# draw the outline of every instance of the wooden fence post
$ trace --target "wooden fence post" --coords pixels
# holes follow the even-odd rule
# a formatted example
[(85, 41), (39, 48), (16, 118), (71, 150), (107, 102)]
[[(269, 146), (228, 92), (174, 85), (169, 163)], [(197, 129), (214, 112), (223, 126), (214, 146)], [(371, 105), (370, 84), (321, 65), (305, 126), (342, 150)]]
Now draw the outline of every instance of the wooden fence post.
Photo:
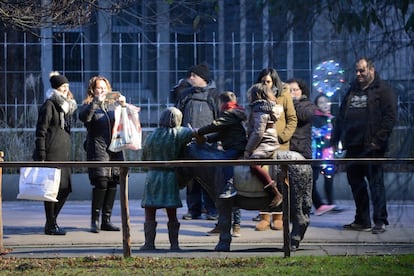
[[(2, 212), (2, 167), (0, 167), (0, 256), (3, 252), (3, 229)], [(3, 162), (4, 160), (4, 152), (2, 151), (0, 151), (0, 162)]]
[(120, 193), (121, 215), (122, 224), (123, 246), (123, 253), (124, 257), (131, 257), (131, 249), (130, 226), (129, 206), (128, 199), (128, 167), (120, 167)]

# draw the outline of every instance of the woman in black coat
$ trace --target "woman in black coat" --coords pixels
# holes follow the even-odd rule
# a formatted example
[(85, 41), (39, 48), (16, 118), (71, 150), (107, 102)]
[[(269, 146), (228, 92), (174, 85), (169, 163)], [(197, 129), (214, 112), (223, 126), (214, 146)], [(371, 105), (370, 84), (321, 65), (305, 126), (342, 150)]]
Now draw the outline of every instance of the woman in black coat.
[[(108, 102), (106, 99), (108, 92), (111, 92), (111, 86), (109, 82), (105, 77), (99, 76), (95, 76), (90, 80), (86, 98), (84, 100), (79, 112), (79, 118), (84, 124), (87, 129), (87, 136), (84, 145), (87, 155), (87, 161), (124, 161), (123, 152), (111, 152), (108, 148), (111, 142), (112, 131), (115, 120), (114, 109), (112, 104), (125, 104), (125, 97), (121, 96), (113, 100), (113, 102)], [(94, 168), (88, 168), (90, 182), (93, 186), (91, 218), (91, 232), (98, 233), (102, 230), (109, 231), (118, 231), (121, 229), (110, 222), (114, 202), (119, 181), (119, 168), (111, 167), (96, 167)], [(102, 218), (100, 228), (99, 225), (99, 217), (102, 209)]]
[[(47, 99), (40, 108), (38, 118), (36, 129), (35, 151), (32, 158), (36, 161), (67, 161), (71, 160), (71, 148), (70, 129), (75, 119), (74, 114), (77, 106), (72, 94), (69, 90), (69, 83), (66, 77), (56, 72), (51, 72), (50, 77), (51, 88), (46, 93)], [(46, 219), (44, 233), (48, 235), (66, 235), (65, 231), (57, 225), (56, 219), (68, 196), (71, 191), (71, 168), (61, 168), (61, 180), (57, 197), (58, 202), (51, 202), (45, 201), (44, 204)]]

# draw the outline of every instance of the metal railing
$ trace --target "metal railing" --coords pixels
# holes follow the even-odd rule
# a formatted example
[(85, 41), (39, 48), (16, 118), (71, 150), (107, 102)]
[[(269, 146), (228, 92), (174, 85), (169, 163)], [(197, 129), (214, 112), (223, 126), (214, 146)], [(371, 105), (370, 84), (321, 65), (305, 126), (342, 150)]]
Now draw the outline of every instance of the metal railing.
[[(414, 158), (352, 158), (328, 160), (320, 159), (291, 160), (271, 159), (227, 160), (185, 160), (163, 161), (112, 161), (108, 162), (96, 161), (62, 161), (58, 162), (46, 161), (17, 161), (3, 162), (4, 153), (0, 151), (0, 254), (3, 250), (3, 234), (2, 211), (2, 168), (9, 168), (32, 167), (69, 167), (73, 168), (86, 167), (120, 167), (120, 197), (122, 226), (123, 246), (123, 257), (131, 257), (132, 252), (131, 248), (130, 223), (128, 197), (128, 170), (132, 167), (150, 168), (154, 167), (161, 168), (190, 167), (195, 167), (202, 166), (207, 167), (227, 165), (239, 165), (243, 166), (258, 165), (279, 165), (282, 169), (287, 170), (287, 165), (312, 165), (331, 164), (336, 165), (359, 164), (414, 164)], [(290, 257), (291, 251), (290, 247), (289, 210), (290, 203), (289, 194), (289, 182), (287, 178), (282, 187), (282, 191), (285, 199), (283, 202), (283, 229), (284, 257)]]

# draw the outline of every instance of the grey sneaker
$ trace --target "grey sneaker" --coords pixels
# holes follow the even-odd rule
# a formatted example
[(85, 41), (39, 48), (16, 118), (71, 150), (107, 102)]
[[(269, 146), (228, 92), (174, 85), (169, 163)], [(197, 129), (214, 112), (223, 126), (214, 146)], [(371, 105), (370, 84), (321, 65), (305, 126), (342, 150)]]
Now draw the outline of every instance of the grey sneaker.
[(374, 227), (372, 229), (372, 234), (380, 234), (385, 232), (386, 231), (385, 224), (383, 223), (376, 223)]
[(225, 187), (223, 191), (219, 196), (219, 198), (224, 199), (230, 198), (235, 196), (237, 193), (237, 191), (234, 186), (232, 182), (227, 182)]

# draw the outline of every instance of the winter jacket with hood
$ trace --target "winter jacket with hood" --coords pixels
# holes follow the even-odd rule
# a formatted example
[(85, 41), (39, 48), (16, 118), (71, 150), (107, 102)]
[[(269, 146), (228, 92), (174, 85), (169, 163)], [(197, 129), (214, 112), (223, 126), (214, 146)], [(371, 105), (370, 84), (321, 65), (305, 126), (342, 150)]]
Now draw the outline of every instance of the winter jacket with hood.
[[(248, 141), (245, 150), (246, 152), (260, 156), (263, 158), (271, 158), (275, 152), (279, 147), (278, 137), (275, 126), (276, 121), (280, 118), (282, 109), (281, 107), (273, 102), (261, 99), (255, 101), (250, 104), (250, 113), (247, 128)], [(278, 106), (279, 111), (275, 113), (276, 106)]]

